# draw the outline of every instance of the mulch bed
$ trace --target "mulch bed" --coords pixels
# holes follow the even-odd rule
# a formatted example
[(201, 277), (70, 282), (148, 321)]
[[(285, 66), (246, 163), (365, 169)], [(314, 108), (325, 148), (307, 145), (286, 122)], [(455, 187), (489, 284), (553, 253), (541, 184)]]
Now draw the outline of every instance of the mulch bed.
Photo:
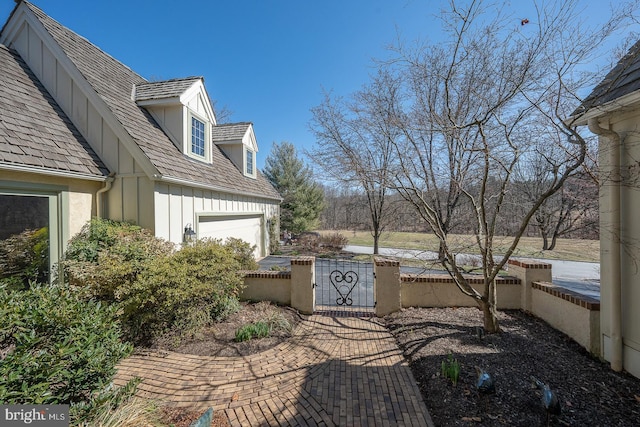
[[(206, 356), (245, 356), (262, 352), (288, 340), (291, 336), (291, 332), (304, 317), (292, 308), (279, 306), (266, 302), (254, 303), (242, 302), (240, 310), (223, 321), (201, 331), (194, 337), (178, 339), (174, 336), (168, 335), (156, 341), (151, 347), (155, 349), (168, 350), (182, 353)], [(269, 337), (241, 342), (235, 342), (235, 334), (237, 329), (247, 324), (267, 318), (275, 315), (282, 316), (291, 326), (291, 330), (274, 330)], [(204, 411), (197, 411), (188, 407), (174, 407), (166, 406), (160, 408), (159, 415), (163, 423), (168, 426), (181, 427), (187, 427), (201, 416)], [(211, 427), (226, 427), (230, 426), (224, 412), (214, 408), (214, 412)]]
[[(405, 355), (416, 378), (436, 426), (547, 426), (547, 415), (541, 401), (541, 392), (532, 384), (531, 375), (548, 384), (558, 395), (561, 406), (561, 415), (551, 415), (548, 420), (550, 426), (623, 426), (640, 425), (640, 380), (628, 374), (613, 372), (607, 363), (598, 360), (566, 335), (554, 329), (543, 321), (520, 311), (500, 311), (501, 334), (479, 335), (477, 326), (482, 326), (482, 313), (476, 308), (409, 308), (385, 317), (386, 323)], [(476, 388), (476, 365), (495, 377), (495, 393), (486, 395), (480, 394)], [(451, 354), (461, 365), (460, 378), (456, 386), (441, 374), (441, 364)]]
[[(287, 340), (291, 336), (291, 332), (304, 316), (299, 314), (296, 310), (289, 307), (280, 306), (267, 302), (251, 303), (242, 301), (240, 310), (226, 319), (200, 331), (196, 336), (178, 339), (174, 336), (168, 335), (156, 341), (150, 348), (173, 351), (181, 353), (208, 356), (245, 356), (258, 353), (271, 348)], [(235, 334), (238, 329), (248, 324), (265, 319), (275, 314), (281, 316), (290, 324), (291, 330), (273, 330), (269, 337), (241, 342), (235, 342)]]

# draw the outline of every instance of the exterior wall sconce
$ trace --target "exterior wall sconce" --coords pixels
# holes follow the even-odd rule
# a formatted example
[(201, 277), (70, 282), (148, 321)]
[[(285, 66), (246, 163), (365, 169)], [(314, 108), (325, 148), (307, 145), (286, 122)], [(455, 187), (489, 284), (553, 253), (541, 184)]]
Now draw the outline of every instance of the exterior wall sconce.
[(196, 239), (196, 235), (195, 231), (192, 229), (192, 225), (193, 224), (189, 223), (185, 225), (184, 231), (183, 242), (188, 244), (194, 242)]

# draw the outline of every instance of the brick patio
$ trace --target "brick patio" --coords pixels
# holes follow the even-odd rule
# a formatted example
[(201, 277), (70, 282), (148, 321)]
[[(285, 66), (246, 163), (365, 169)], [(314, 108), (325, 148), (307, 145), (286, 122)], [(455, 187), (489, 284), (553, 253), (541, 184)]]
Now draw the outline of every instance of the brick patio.
[(134, 355), (120, 363), (115, 383), (121, 385), (134, 376), (144, 379), (138, 387), (138, 395), (178, 406), (188, 406), (204, 410), (210, 406), (217, 410), (224, 410), (231, 426), (429, 426), (433, 425), (414, 378), (393, 337), (375, 318), (334, 317), (315, 315), (299, 324), (291, 340), (264, 352), (246, 357), (209, 357), (157, 351)]

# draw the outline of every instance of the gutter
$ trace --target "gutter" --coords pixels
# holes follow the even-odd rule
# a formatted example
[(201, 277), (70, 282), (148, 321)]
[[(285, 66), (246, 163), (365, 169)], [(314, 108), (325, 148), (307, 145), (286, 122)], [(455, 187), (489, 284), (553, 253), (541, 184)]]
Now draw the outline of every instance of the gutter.
[(92, 181), (105, 182), (109, 179), (103, 175), (92, 175), (72, 172), (52, 169), (45, 169), (32, 166), (4, 163), (0, 163), (0, 170), (5, 170), (15, 172), (37, 174), (72, 179), (79, 179)]
[(156, 174), (152, 176), (154, 180), (164, 182), (171, 184), (179, 184), (177, 185), (206, 189), (222, 193), (231, 194), (235, 194), (252, 197), (282, 202), (283, 201), (282, 197), (276, 197), (262, 194), (239, 190), (235, 190), (218, 186), (191, 181), (184, 179), (164, 176), (160, 174)]
[(105, 182), (105, 186), (96, 192), (96, 217), (100, 219), (102, 216), (101, 212), (102, 200), (102, 195), (111, 189), (113, 183), (115, 179), (115, 172), (111, 172), (107, 178)]
[(578, 126), (587, 125), (592, 119), (600, 117), (613, 111), (619, 112), (622, 111), (631, 111), (640, 101), (640, 91), (635, 91), (608, 102), (590, 107), (586, 112), (578, 114), (576, 111), (568, 120), (564, 121), (571, 126)]
[(611, 293), (610, 327), (611, 349), (611, 369), (618, 372), (623, 370), (622, 312), (621, 260), (621, 196), (621, 174), (620, 170), (621, 156), (621, 138), (618, 133), (610, 129), (600, 127), (598, 118), (589, 118), (588, 127), (591, 132), (599, 136), (609, 139), (611, 146), (609, 158), (610, 164), (610, 178), (611, 186), (608, 196), (608, 207), (611, 212), (611, 233), (615, 241), (611, 248), (611, 268), (609, 277)]

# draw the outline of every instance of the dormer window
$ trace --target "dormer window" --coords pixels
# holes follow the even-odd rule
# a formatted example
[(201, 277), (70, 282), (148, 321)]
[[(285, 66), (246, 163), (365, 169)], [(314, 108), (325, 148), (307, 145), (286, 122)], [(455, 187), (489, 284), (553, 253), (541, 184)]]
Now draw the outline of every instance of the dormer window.
[(210, 122), (195, 112), (189, 109), (187, 111), (184, 130), (184, 144), (183, 149), (186, 154), (195, 159), (207, 162), (211, 162), (211, 126)]
[(212, 163), (212, 125), (216, 125), (215, 116), (212, 108), (201, 77), (190, 77), (182, 79), (174, 79), (157, 82), (145, 82), (134, 85), (132, 96), (138, 106), (145, 108), (153, 117), (173, 143), (183, 154), (196, 160), (208, 163)]
[(191, 119), (191, 153), (201, 157), (205, 157), (205, 142), (206, 140), (205, 123), (196, 118), (192, 116)]
[(213, 143), (222, 149), (226, 156), (231, 160), (238, 170), (244, 176), (253, 179), (257, 178), (256, 156), (258, 149), (252, 123), (248, 122), (242, 122), (238, 123), (231, 123), (212, 126), (212, 139)]
[(246, 158), (246, 162), (245, 171), (246, 174), (252, 176), (254, 175), (254, 152), (248, 149), (246, 149), (246, 155), (245, 153)]

